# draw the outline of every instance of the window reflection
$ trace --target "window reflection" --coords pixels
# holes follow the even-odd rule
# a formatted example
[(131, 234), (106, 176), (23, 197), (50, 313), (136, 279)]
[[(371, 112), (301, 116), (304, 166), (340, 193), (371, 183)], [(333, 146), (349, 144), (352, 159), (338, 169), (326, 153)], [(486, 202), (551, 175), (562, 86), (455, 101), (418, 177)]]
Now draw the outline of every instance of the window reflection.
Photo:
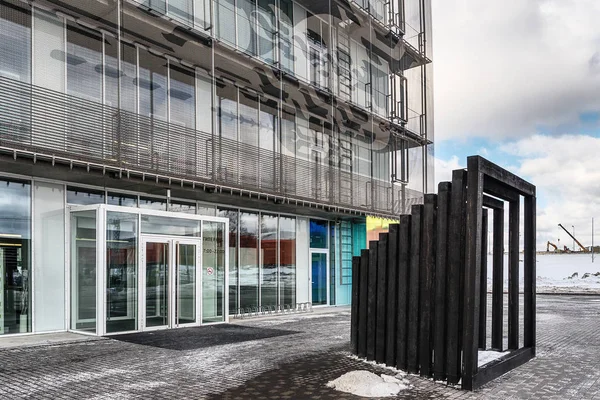
[(249, 308), (258, 307), (259, 303), (258, 298), (259, 274), (258, 263), (258, 236), (259, 228), (258, 213), (240, 212), (240, 241), (239, 245), (240, 257), (239, 273), (240, 289), (240, 307), (245, 309)]
[(0, 334), (31, 332), (31, 300), (30, 283), (31, 207), (31, 184), (0, 180), (0, 186), (2, 193), (0, 200)]
[(239, 307), (238, 298), (238, 261), (237, 257), (238, 251), (237, 235), (238, 229), (238, 212), (235, 210), (219, 210), (218, 217), (229, 218), (229, 299), (229, 310), (230, 314), (234, 314), (238, 312)]
[(137, 330), (137, 320), (137, 278), (138, 274), (137, 259), (138, 235), (138, 215), (112, 212), (107, 212), (106, 219), (107, 228), (106, 237), (106, 277), (107, 281), (106, 304), (106, 332), (115, 332)]
[(202, 298), (203, 322), (219, 322), (224, 320), (224, 309), (225, 303), (224, 299), (225, 267), (225, 232), (223, 223), (204, 221), (202, 239), (203, 246), (202, 291)]
[(261, 306), (266, 307), (278, 306), (278, 279), (277, 256), (277, 234), (278, 226), (277, 217), (263, 214), (261, 218)]
[(96, 215), (96, 211), (86, 211), (71, 213), (71, 329), (96, 333)]
[(280, 269), (279, 267), (281, 300), (280, 305), (296, 307), (296, 234), (295, 218), (285, 217), (281, 217), (279, 225)]

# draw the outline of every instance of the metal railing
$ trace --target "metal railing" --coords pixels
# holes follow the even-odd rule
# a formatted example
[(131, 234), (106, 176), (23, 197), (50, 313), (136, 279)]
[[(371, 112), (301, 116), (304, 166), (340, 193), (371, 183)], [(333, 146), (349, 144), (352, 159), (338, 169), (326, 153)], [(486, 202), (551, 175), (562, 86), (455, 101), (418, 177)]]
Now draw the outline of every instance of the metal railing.
[(315, 163), (212, 135), (208, 133), (110, 107), (98, 103), (2, 77), (0, 77), (0, 147), (114, 167), (240, 189), (298, 200), (385, 214), (400, 214), (404, 209), (399, 186), (340, 170), (338, 166), (325, 162)]

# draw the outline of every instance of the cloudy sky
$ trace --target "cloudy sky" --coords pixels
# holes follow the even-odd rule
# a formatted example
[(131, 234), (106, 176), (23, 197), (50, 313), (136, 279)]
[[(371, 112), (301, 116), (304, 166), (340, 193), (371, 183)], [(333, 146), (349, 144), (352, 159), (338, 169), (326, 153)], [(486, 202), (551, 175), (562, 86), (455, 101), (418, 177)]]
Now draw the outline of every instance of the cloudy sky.
[(451, 170), (465, 166), (467, 155), (479, 154), (525, 178), (537, 186), (538, 200), (537, 210), (538, 250), (545, 249), (547, 240), (572, 247), (572, 240), (556, 226), (561, 223), (570, 230), (575, 226), (575, 236), (586, 246), (591, 245), (591, 218), (596, 217), (595, 244), (600, 244), (600, 59), (600, 0), (454, 0), (432, 0), (433, 19), (436, 180), (449, 180)]

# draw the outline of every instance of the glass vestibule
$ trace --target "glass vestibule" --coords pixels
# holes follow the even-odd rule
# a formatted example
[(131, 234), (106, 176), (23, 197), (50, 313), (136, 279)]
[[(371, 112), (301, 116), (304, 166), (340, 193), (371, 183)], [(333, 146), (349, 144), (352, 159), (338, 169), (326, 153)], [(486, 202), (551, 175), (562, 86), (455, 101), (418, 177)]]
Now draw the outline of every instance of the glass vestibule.
[(107, 205), (99, 205), (70, 208), (70, 294), (71, 298), (70, 317), (70, 329), (99, 335), (185, 326), (227, 321), (227, 299), (225, 293), (227, 271), (228, 219)]

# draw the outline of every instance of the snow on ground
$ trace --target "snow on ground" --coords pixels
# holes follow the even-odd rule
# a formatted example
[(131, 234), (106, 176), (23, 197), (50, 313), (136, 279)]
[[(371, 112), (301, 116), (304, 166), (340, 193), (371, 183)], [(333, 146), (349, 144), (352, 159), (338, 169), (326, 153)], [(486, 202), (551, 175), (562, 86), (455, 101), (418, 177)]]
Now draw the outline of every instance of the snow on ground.
[[(538, 254), (536, 257), (536, 284), (538, 293), (595, 293), (600, 294), (600, 257), (592, 263), (591, 254), (550, 254)], [(508, 287), (508, 255), (504, 254), (504, 284), (506, 290)], [(491, 291), (492, 277), (492, 260), (491, 255), (488, 255), (488, 290)], [(520, 286), (523, 287), (523, 254), (520, 254)]]
[(478, 366), (480, 367), (487, 364), (508, 354), (508, 352), (500, 352), (496, 351), (489, 350), (485, 351), (479, 351), (478, 354)]
[(383, 374), (379, 376), (373, 373), (362, 370), (349, 372), (334, 380), (327, 383), (327, 386), (336, 390), (364, 397), (388, 397), (397, 395), (401, 391), (409, 388), (409, 382), (400, 375), (394, 376)]

